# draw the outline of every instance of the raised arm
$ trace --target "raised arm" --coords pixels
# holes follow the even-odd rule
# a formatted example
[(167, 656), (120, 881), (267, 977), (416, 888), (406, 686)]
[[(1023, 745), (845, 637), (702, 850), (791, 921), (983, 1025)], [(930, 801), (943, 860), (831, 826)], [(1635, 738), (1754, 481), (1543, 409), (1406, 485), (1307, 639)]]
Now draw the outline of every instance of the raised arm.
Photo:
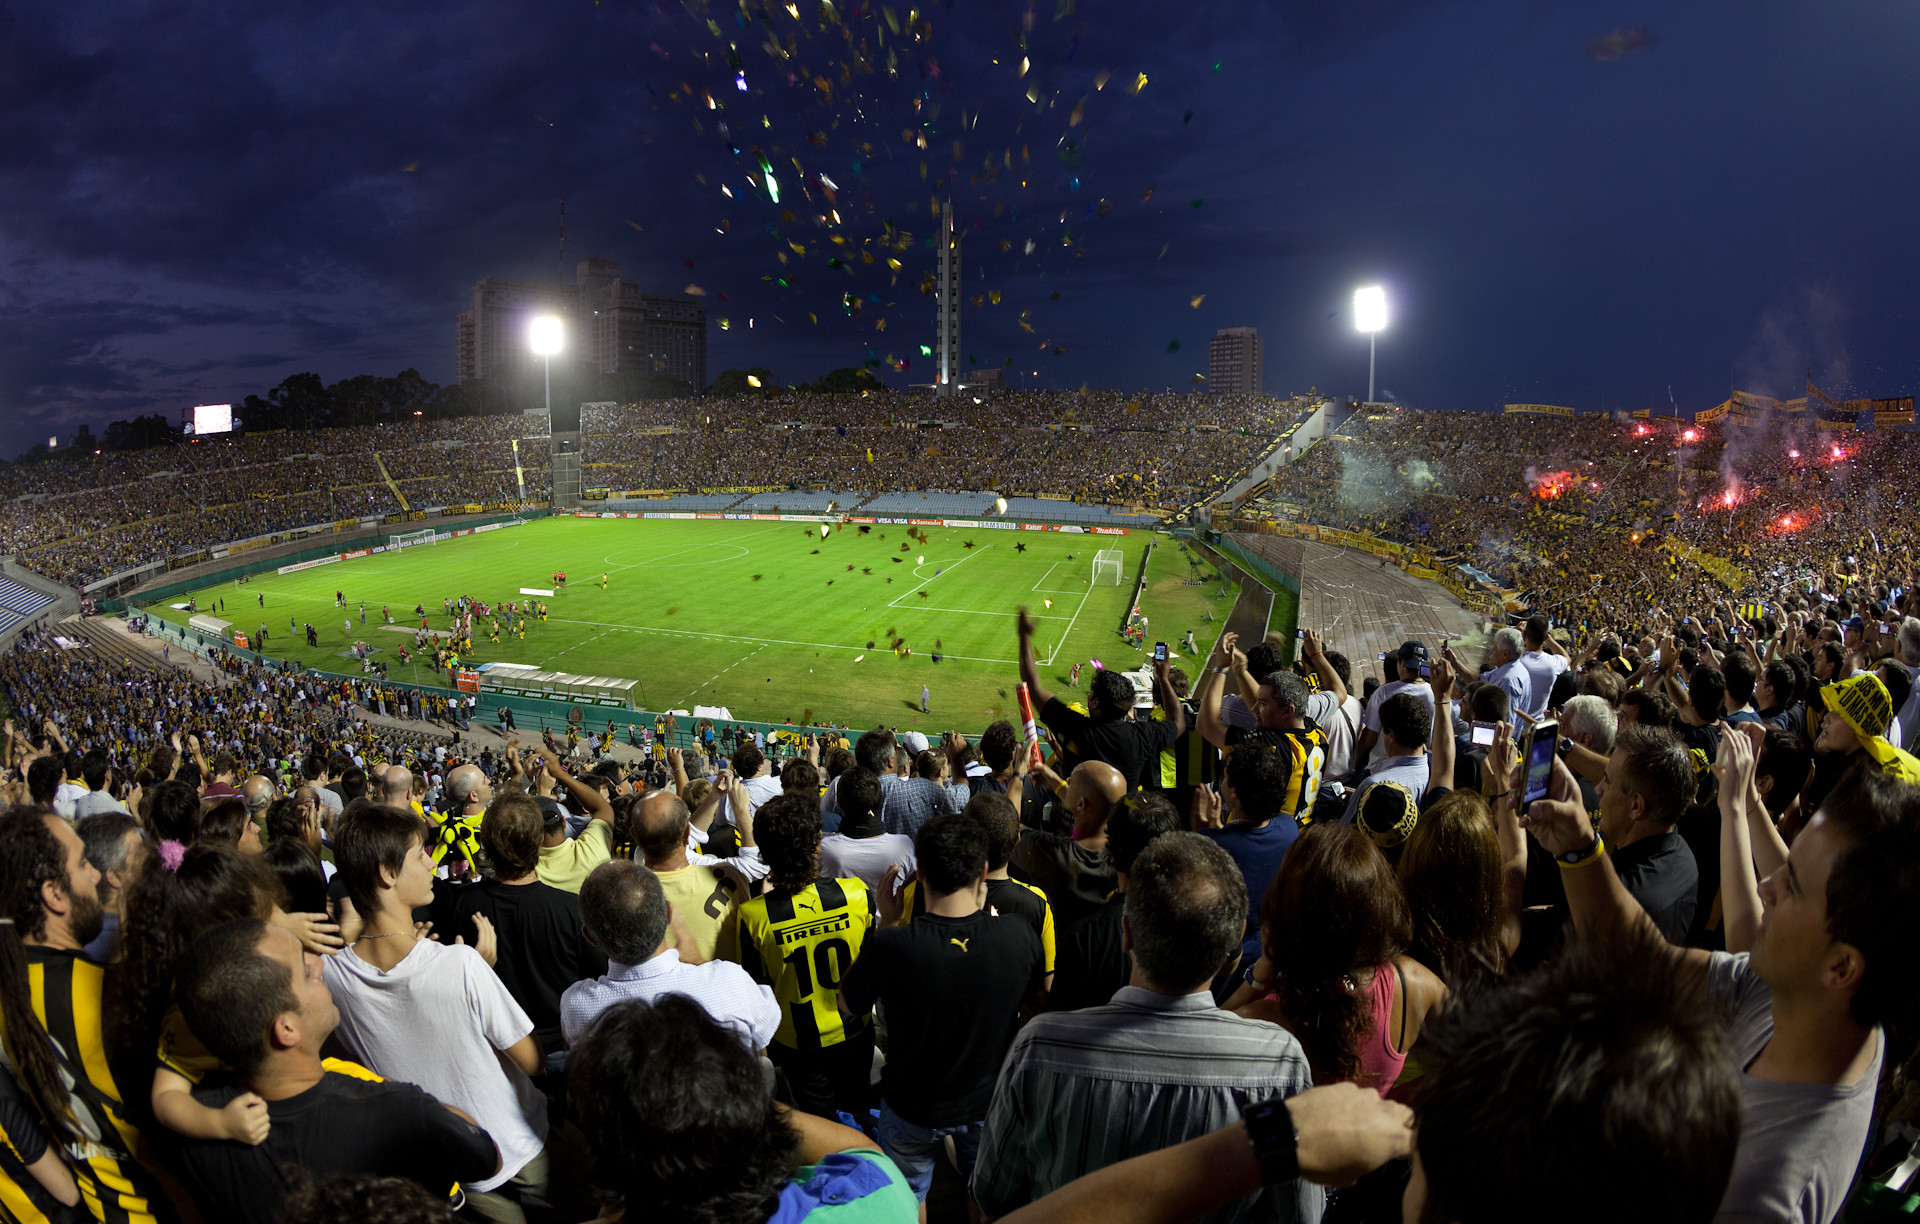
[(1510, 722), (1503, 720), (1495, 729), (1495, 738), (1481, 770), (1481, 789), (1492, 814), (1501, 854), (1505, 917), (1501, 941), (1510, 955), (1519, 945), (1529, 853), (1525, 832), (1521, 827), (1517, 812), (1516, 775), (1518, 762)]
[(608, 799), (596, 789), (580, 782), (569, 773), (557, 755), (543, 746), (539, 751), (549, 773), (585, 808), (590, 819), (613, 823), (613, 811)]
[(1308, 664), (1314, 668), (1322, 689), (1333, 694), (1337, 702), (1343, 704), (1349, 694), (1346, 686), (1325, 656), (1322, 640), (1313, 629), (1304, 630), (1303, 653)]
[(1722, 724), (1722, 742), (1711, 769), (1716, 779), (1721, 820), (1720, 855), (1720, 891), (1723, 909), (1726, 950), (1734, 953), (1750, 951), (1757, 937), (1761, 906), (1746, 811), (1755, 762), (1751, 742), (1746, 736), (1733, 733)]
[(1185, 708), (1174, 692), (1169, 678), (1170, 664), (1165, 660), (1158, 660), (1153, 665), (1154, 687), (1157, 702), (1166, 713), (1168, 722), (1173, 726), (1176, 739), (1187, 730)]
[(1043, 708), (1053, 697), (1042, 685), (1033, 652), (1032, 641), (1034, 626), (1028, 615), (1027, 608), (1023, 605), (1019, 610), (1017, 625), (1019, 668), (1022, 682), (1027, 685), (1032, 703), (1036, 711)]
[(1227, 727), (1219, 715), (1226, 673), (1235, 665), (1237, 634), (1232, 632), (1223, 634), (1209, 658), (1207, 667), (1199, 688), (1197, 726), (1202, 736), (1217, 747), (1226, 747)]
[(1453, 789), (1456, 755), (1456, 747), (1452, 724), (1451, 695), (1453, 675), (1450, 664), (1443, 658), (1434, 662), (1430, 670), (1430, 680), (1434, 698), (1429, 767), (1429, 789)]

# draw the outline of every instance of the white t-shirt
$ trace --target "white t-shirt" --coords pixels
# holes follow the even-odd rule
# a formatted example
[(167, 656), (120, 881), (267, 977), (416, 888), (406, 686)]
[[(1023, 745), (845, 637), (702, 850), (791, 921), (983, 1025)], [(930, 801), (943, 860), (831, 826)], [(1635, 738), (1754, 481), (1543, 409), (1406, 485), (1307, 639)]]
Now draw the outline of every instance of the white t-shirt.
[(1546, 653), (1542, 651), (1528, 651), (1521, 656), (1519, 662), (1527, 673), (1530, 685), (1530, 694), (1527, 712), (1529, 716), (1538, 719), (1544, 715), (1553, 686), (1559, 675), (1567, 669), (1569, 661), (1566, 656)]
[(532, 1032), (532, 1022), (473, 947), (422, 940), (388, 973), (360, 959), (351, 948), (323, 959), (323, 974), (340, 1015), (338, 1035), (359, 1061), (383, 1076), (415, 1084), (439, 1100), (463, 1110), (491, 1135), (501, 1155), (501, 1171), (471, 1188), (487, 1192), (507, 1182), (543, 1149), (548, 1129), (546, 1098), (517, 1066), (498, 1055)]
[[(783, 793), (783, 783), (777, 775), (769, 774), (744, 779), (742, 783), (747, 792), (750, 804), (749, 815), (767, 802)], [(732, 815), (729, 796), (722, 794), (715, 820), (738, 824)]]
[(1370, 767), (1386, 758), (1385, 741), (1378, 712), (1383, 703), (1402, 691), (1409, 691), (1426, 704), (1431, 716), (1434, 704), (1433, 690), (1430, 684), (1423, 682), (1410, 682), (1395, 680), (1380, 686), (1365, 706), (1363, 716), (1363, 727), (1376, 733), (1377, 737), (1366, 763)]
[(1353, 751), (1364, 714), (1362, 705), (1358, 698), (1349, 693), (1344, 702), (1320, 723), (1328, 742), (1324, 776), (1328, 778), (1341, 778), (1351, 771)]
[(913, 840), (901, 834), (884, 834), (868, 838), (852, 838), (836, 832), (824, 836), (821, 847), (821, 875), (828, 878), (857, 878), (866, 883), (873, 896), (879, 897), (881, 883), (889, 867), (899, 863), (903, 869), (899, 888), (913, 878), (916, 866)]

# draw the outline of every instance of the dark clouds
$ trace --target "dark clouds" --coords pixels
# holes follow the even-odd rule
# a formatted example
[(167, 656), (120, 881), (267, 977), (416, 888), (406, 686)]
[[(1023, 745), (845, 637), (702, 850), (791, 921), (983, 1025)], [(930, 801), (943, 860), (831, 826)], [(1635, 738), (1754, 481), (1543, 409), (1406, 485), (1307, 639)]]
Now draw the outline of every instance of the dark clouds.
[[(792, 85), (724, 5), (448, 2), (407, 4), (0, 6), (0, 450), (9, 453), (77, 422), (241, 397), (304, 368), (332, 379), (411, 366), (440, 381), (452, 377), (452, 321), (478, 276), (554, 276), (559, 198), (567, 199), (566, 259), (606, 255), (656, 290), (698, 283), (711, 293), (710, 372), (752, 361), (791, 381), (931, 342), (931, 307), (915, 287), (931, 259), (916, 241), (895, 287), (870, 265), (828, 269), (828, 233), (871, 238), (885, 220), (925, 236), (930, 178), (956, 167), (970, 291), (1001, 290), (1002, 304), (967, 312), (963, 347), (989, 365), (1010, 357), (1054, 385), (1187, 386), (1214, 328), (1253, 323), (1266, 339), (1269, 390), (1363, 388), (1365, 358), (1344, 311), (1355, 283), (1387, 283), (1395, 322), (1381, 340), (1381, 379), (1416, 404), (1479, 408), (1507, 397), (1637, 408), (1671, 384), (1686, 407), (1714, 402), (1732, 381), (1812, 361), (1874, 395), (1912, 392), (1920, 246), (1914, 228), (1920, 14), (1895, 0), (1830, 10), (1728, 0), (1659, 16), (1660, 43), (1598, 63), (1589, 48), (1649, 16), (1602, 3), (1435, 5), (1392, 0), (1215, 5), (1053, 0), (1033, 9), (1028, 79), (1015, 76), (1024, 8), (962, 1), (930, 7), (931, 40), (899, 49), (899, 78), (858, 77), (858, 104)], [(795, 197), (791, 157), (839, 182), (840, 230), (809, 225), (825, 200)], [(790, 224), (744, 181), (757, 142), (789, 188)], [(933, 119), (926, 153), (901, 142), (917, 92)], [(682, 82), (725, 93), (726, 111), (666, 100)], [(968, 183), (991, 150), (1015, 158), (992, 185)], [(736, 92), (720, 58), (735, 41), (751, 93)], [(797, 58), (826, 73), (832, 41), (816, 36)], [(881, 296), (851, 319), (838, 302), (847, 289)], [(875, 22), (853, 22), (879, 62)]]

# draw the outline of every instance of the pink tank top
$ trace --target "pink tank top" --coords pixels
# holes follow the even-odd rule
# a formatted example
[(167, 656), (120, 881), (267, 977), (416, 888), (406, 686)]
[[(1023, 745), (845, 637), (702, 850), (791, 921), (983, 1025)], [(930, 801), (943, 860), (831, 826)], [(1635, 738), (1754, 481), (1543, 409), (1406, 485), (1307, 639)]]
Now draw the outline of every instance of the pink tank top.
[(1401, 1049), (1388, 1041), (1395, 989), (1401, 977), (1398, 965), (1382, 965), (1375, 970), (1367, 995), (1373, 1018), (1371, 1030), (1360, 1038), (1357, 1054), (1361, 1068), (1354, 1081), (1358, 1086), (1373, 1088), (1384, 1098), (1398, 1080), (1407, 1057), (1404, 1051), (1405, 1027), (1404, 1011), (1399, 1036)]

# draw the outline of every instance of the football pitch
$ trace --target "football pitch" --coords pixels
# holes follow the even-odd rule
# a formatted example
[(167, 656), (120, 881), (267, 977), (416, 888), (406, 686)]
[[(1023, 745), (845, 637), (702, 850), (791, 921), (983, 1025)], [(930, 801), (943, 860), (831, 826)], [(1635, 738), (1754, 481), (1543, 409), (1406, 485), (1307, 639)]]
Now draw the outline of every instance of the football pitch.
[[(1036, 624), (1035, 648), (1046, 684), (1065, 691), (1073, 663), (1137, 668), (1156, 639), (1167, 641), (1177, 658), (1189, 628), (1202, 652), (1209, 649), (1236, 596), (1204, 565), (1196, 572), (1177, 541), (1160, 536), (1140, 605), (1152, 623), (1146, 651), (1123, 642), (1118, 629), (1151, 532), (1123, 536), (935, 527), (833, 525), (824, 539), (818, 525), (787, 522), (623, 520), (553, 517), (502, 530), (194, 591), (200, 610), (221, 616), (250, 637), (266, 624), (265, 654), (329, 671), (358, 672), (351, 644), (369, 642), (393, 679), (445, 685), (447, 676), (397, 658), (421, 623), (413, 608), (424, 605), (431, 629), (449, 627), (442, 600), (465, 594), (491, 605), (520, 597), (520, 588), (551, 588), (554, 570), (566, 571), (570, 582), (546, 602), (550, 618), (491, 644), (485, 618), (477, 618), (470, 666), (499, 662), (640, 681), (633, 702), (647, 711), (723, 705), (739, 718), (976, 732), (995, 717), (1017, 718), (1017, 609), (1025, 604)], [(1124, 554), (1119, 585), (1091, 584), (1094, 552), (1108, 547)], [(147, 610), (184, 625), (183, 594)], [(305, 624), (318, 630), (318, 648), (305, 645)], [(930, 691), (930, 714), (919, 712), (922, 685)], [(1197, 684), (1199, 661), (1183, 660)]]

